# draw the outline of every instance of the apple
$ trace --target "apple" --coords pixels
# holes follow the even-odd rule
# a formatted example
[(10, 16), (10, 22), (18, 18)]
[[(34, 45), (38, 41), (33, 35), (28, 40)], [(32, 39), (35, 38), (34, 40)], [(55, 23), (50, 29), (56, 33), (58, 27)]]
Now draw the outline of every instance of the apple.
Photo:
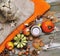
[(28, 27), (24, 29), (23, 32), (24, 35), (29, 36), (30, 35), (30, 31)]
[(13, 42), (7, 42), (5, 47), (9, 50), (11, 50), (15, 47), (14, 46)]

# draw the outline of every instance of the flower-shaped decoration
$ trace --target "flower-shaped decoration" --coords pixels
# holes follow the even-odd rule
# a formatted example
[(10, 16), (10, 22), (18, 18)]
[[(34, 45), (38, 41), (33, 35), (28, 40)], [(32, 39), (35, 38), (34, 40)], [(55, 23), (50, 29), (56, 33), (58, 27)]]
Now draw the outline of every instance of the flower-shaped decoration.
[(23, 35), (25, 34), (17, 34), (14, 38), (14, 45), (18, 48), (23, 48), (27, 43), (27, 38)]

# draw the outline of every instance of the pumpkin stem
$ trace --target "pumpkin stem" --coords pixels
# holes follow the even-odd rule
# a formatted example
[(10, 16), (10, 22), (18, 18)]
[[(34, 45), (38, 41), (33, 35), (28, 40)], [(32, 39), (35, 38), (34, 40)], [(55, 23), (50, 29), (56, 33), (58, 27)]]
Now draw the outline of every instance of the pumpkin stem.
[(52, 29), (52, 26), (48, 26), (48, 29)]

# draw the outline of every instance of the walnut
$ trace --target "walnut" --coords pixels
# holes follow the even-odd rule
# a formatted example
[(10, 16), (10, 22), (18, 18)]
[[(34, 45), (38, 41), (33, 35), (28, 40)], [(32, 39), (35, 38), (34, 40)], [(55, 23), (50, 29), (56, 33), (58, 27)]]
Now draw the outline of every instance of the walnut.
[(43, 16), (43, 21), (49, 20), (53, 22), (54, 23), (58, 22), (58, 20), (56, 16), (55, 15), (56, 12), (50, 11), (46, 12)]

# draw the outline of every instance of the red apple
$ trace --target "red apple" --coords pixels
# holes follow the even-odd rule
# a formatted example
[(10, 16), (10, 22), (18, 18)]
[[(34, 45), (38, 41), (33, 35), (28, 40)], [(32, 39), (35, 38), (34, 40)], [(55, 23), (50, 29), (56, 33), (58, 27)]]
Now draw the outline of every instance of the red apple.
[(23, 31), (23, 34), (27, 36), (30, 35), (30, 31), (29, 28), (25, 28)]

